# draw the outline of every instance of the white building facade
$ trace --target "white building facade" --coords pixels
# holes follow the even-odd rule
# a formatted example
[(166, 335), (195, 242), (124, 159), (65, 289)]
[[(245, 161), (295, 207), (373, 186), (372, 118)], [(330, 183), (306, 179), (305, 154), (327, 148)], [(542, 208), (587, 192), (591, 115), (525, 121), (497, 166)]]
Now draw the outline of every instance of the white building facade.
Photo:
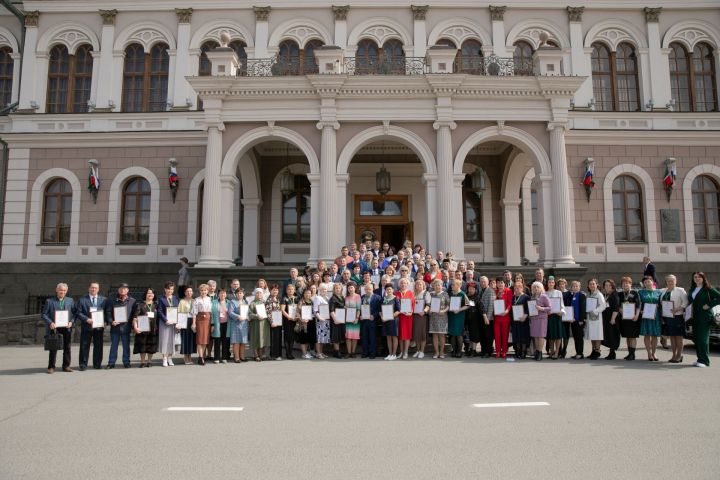
[[(421, 6), (393, 0), (380, 3), (363, 0), (342, 6), (322, 1), (274, 2), (272, 7), (243, 1), (25, 0), (25, 43), (19, 49), (20, 28), (9, 15), (0, 17), (0, 48), (4, 54), (5, 103), (18, 105), (12, 114), (0, 118), (0, 138), (7, 143), (8, 153), (0, 263), (80, 262), (171, 263), (184, 256), (204, 267), (254, 266), (259, 254), (269, 263), (303, 263), (336, 257), (340, 246), (369, 238), (399, 244), (405, 240), (483, 263), (515, 266), (530, 262), (552, 267), (638, 261), (647, 254), (656, 262), (720, 262), (720, 116), (718, 106), (720, 47), (720, 7), (713, 1), (635, 3), (610, 0), (600, 6), (506, 1), (503, 5), (440, 1)], [(382, 169), (390, 174), (390, 190), (379, 194), (376, 174)], [(95, 196), (86, 188), (91, 165), (101, 180)], [(170, 167), (179, 173), (177, 189), (169, 188)], [(594, 186), (582, 185), (589, 170)]]

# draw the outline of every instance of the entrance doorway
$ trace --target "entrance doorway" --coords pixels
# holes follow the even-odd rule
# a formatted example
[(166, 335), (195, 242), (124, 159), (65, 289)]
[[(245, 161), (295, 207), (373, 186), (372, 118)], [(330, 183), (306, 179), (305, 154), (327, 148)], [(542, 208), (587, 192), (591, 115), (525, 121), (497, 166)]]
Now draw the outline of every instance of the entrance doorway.
[(409, 219), (409, 213), (408, 209), (409, 199), (407, 195), (356, 195), (355, 200), (355, 237), (360, 243), (369, 240), (379, 240), (382, 244), (386, 242), (396, 250), (401, 247), (405, 240), (413, 240), (413, 226)]

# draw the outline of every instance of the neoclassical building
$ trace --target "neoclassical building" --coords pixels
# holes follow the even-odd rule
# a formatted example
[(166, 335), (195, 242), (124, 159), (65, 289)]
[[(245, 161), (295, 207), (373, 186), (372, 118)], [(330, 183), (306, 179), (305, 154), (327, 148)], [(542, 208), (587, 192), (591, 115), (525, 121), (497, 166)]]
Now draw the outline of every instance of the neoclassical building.
[[(169, 1), (25, 0), (23, 28), (13, 15), (0, 15), (0, 97), (10, 107), (0, 119), (0, 137), (6, 145), (1, 262), (18, 264), (77, 263), (174, 263), (181, 255), (209, 269), (255, 264), (258, 253), (269, 263), (296, 263), (336, 257), (339, 246), (369, 237), (397, 245), (406, 239), (482, 263), (568, 267), (639, 261), (646, 254), (657, 263), (720, 263), (720, 116), (718, 109), (720, 46), (720, 8), (715, 0), (643, 3), (608, 0), (597, 6), (548, 1), (531, 8), (529, 3), (509, 0), (498, 6), (466, 1), (436, 1), (420, 6), (396, 0), (335, 5), (326, 1), (285, 2), (272, 7), (241, 0)], [(100, 178), (99, 190), (88, 189), (90, 172)], [(169, 177), (172, 168), (180, 178), (171, 189)]]

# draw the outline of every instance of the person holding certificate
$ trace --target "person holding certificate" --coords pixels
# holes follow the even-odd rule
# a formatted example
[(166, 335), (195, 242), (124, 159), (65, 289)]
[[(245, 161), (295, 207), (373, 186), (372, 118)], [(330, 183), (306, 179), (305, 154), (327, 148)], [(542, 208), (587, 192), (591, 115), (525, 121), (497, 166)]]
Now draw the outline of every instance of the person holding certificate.
[(586, 300), (586, 319), (587, 327), (585, 330), (585, 338), (591, 341), (592, 348), (592, 352), (588, 359), (595, 360), (601, 357), (601, 345), (603, 338), (603, 327), (602, 314), (606, 307), (605, 296), (599, 291), (597, 280), (593, 278), (588, 283), (588, 294)]
[(98, 282), (94, 282), (89, 285), (88, 294), (80, 298), (77, 303), (75, 317), (81, 323), (81, 329), (79, 359), (79, 371), (85, 371), (88, 365), (90, 345), (92, 340), (93, 356), (93, 369), (101, 369), (103, 346), (103, 339), (105, 320), (106, 298), (98, 294), (100, 288)]
[(511, 307), (512, 325), (511, 325), (514, 347), (514, 358), (519, 359), (525, 359), (527, 356), (527, 352), (530, 342), (530, 329), (528, 319), (528, 311), (527, 304), (531, 297), (525, 293), (525, 286), (522, 278), (515, 281)]
[(406, 267), (401, 267), (401, 277), (398, 281), (399, 290), (395, 294), (400, 303), (400, 313), (398, 316), (398, 333), (400, 345), (400, 351), (399, 358), (407, 360), (413, 328), (412, 324), (413, 320), (413, 313), (415, 306), (415, 298), (412, 291), (409, 290), (409, 284), (410, 280), (407, 276), (408, 270)]
[(429, 310), (430, 301), (426, 289), (426, 285), (421, 276), (414, 283), (415, 307), (413, 311), (412, 330), (412, 338), (416, 345), (417, 349), (413, 357), (423, 359), (424, 353), (427, 341), (428, 331), (428, 319), (427, 314)]
[(129, 296), (129, 287), (127, 283), (121, 283), (118, 288), (118, 292), (116, 298), (109, 302), (106, 312), (106, 317), (111, 318), (111, 343), (108, 363), (105, 369), (114, 369), (117, 358), (118, 346), (122, 341), (123, 353), (122, 360), (125, 368), (130, 368), (130, 321), (135, 310), (135, 299)]
[(720, 292), (711, 285), (705, 273), (701, 272), (694, 272), (692, 279), (691, 286), (688, 292), (688, 300), (692, 307), (692, 323), (694, 332), (694, 340), (697, 356), (697, 361), (692, 365), (702, 368), (709, 367), (710, 363), (709, 354), (709, 336), (710, 328), (713, 323), (713, 308), (720, 304)]
[[(46, 326), (46, 335), (57, 333), (61, 334), (63, 338), (63, 353), (62, 370), (65, 372), (73, 372), (70, 366), (71, 360), (71, 353), (70, 349), (72, 321), (74, 309), (73, 298), (67, 297), (68, 287), (66, 283), (59, 283), (56, 287), (56, 296), (47, 300), (43, 309), (42, 318)], [(57, 350), (49, 350), (47, 373), (52, 374), (55, 370), (56, 356)]]
[(248, 332), (249, 328), (248, 315), (249, 309), (246, 301), (244, 298), (244, 289), (239, 287), (239, 281), (237, 288), (232, 288), (231, 296), (228, 302), (227, 314), (228, 318), (230, 342), (233, 354), (233, 359), (235, 363), (246, 362), (245, 355), (245, 346), (248, 342)]
[(331, 320), (331, 338), (333, 346), (333, 357), (338, 359), (342, 358), (340, 351), (340, 346), (345, 340), (345, 323), (344, 318), (341, 319), (337, 317), (335, 311), (339, 309), (345, 310), (345, 300), (343, 294), (343, 283), (335, 283), (333, 286), (333, 294), (328, 303)]
[(164, 296), (161, 297), (158, 303), (158, 315), (159, 319), (158, 326), (159, 333), (158, 348), (163, 358), (163, 367), (172, 366), (174, 365), (172, 357), (175, 349), (175, 340), (176, 326), (178, 322), (178, 310), (179, 300), (174, 296), (175, 282), (166, 282), (164, 286)]
[(193, 302), (191, 313), (193, 319), (192, 328), (196, 335), (196, 339), (198, 358), (198, 365), (205, 365), (205, 361), (207, 354), (207, 347), (209, 342), (210, 328), (210, 321), (212, 306), (212, 300), (209, 296), (209, 286), (206, 284), (201, 284), (198, 288), (200, 295)]
[[(300, 311), (298, 310), (296, 292), (294, 283), (287, 283), (285, 290), (285, 295), (282, 300), (281, 304), (281, 308), (283, 319), (283, 334), (286, 353), (285, 358), (291, 360), (295, 358), (293, 354), (293, 348), (295, 341), (295, 331)], [(319, 280), (317, 285), (320, 285)]]
[(141, 361), (140, 368), (147, 367), (151, 367), (152, 355), (157, 352), (158, 336), (157, 313), (157, 304), (155, 301), (155, 293), (152, 288), (148, 288), (144, 294), (142, 302), (136, 304), (135, 312), (133, 316), (133, 330), (135, 334), (133, 354), (140, 354)]
[(584, 339), (587, 310), (586, 301), (587, 297), (581, 289), (581, 284), (578, 280), (571, 283), (571, 295), (572, 293), (571, 306), (573, 320), (570, 326), (572, 333), (576, 353), (573, 359), (584, 359)]
[(270, 329), (270, 354), (269, 358), (275, 360), (282, 360), (282, 322), (283, 318), (281, 304), (281, 300), (279, 297), (279, 286), (273, 283), (270, 287), (270, 295), (265, 302), (265, 307), (268, 317)]
[(248, 316), (250, 323), (250, 329), (249, 333), (250, 341), (250, 347), (252, 348), (255, 362), (260, 362), (264, 359), (266, 350), (270, 343), (270, 337), (269, 314), (266, 309), (265, 302), (265, 290), (261, 287), (256, 287), (253, 292), (254, 296), (253, 301), (249, 303), (249, 309)]
[[(505, 286), (504, 278), (498, 277), (496, 280), (496, 287), (493, 300), (493, 334), (495, 341), (495, 358), (507, 359), (508, 342), (511, 318), (510, 313), (513, 297), (513, 291)], [(492, 336), (487, 344), (482, 346), (482, 351), (490, 357), (489, 353), (492, 349)], [(482, 324), (487, 325), (491, 324), (483, 311), (484, 320)]]
[(556, 289), (556, 282), (554, 276), (549, 276), (547, 280), (547, 290), (545, 293), (550, 301), (550, 310), (548, 314), (547, 338), (550, 356), (550, 359), (557, 360), (559, 357), (561, 347), (564, 336), (564, 326), (562, 320), (565, 310), (562, 292)]
[(215, 298), (212, 298), (211, 315), (211, 336), (213, 344), (213, 350), (214, 354), (213, 363), (218, 364), (221, 362), (226, 364), (229, 357), (229, 353), (230, 345), (227, 330), (228, 325), (227, 321), (228, 317), (227, 313), (228, 309), (227, 295), (227, 291), (221, 288), (217, 290)]
[(463, 336), (465, 321), (465, 312), (469, 307), (469, 300), (466, 294), (461, 289), (462, 285), (462, 281), (456, 279), (452, 281), (449, 296), (450, 303), (448, 315), (448, 334), (450, 338), (452, 349), (452, 356), (455, 358), (462, 358)]
[(180, 332), (181, 339), (180, 354), (184, 356), (184, 361), (185, 365), (191, 365), (192, 361), (191, 357), (196, 351), (196, 342), (195, 333), (191, 327), (192, 322), (193, 290), (191, 287), (185, 287), (183, 293), (183, 297), (178, 303), (178, 323), (175, 328)]
[(639, 290), (638, 295), (640, 303), (639, 307), (640, 323), (640, 334), (645, 330), (644, 341), (648, 357), (648, 361), (657, 361), (656, 352), (658, 337), (661, 332), (661, 314), (660, 310), (661, 298), (661, 292), (655, 288), (656, 284), (652, 277), (647, 276), (642, 280), (643, 288)]
[(346, 345), (347, 351), (350, 358), (356, 358), (356, 350), (358, 341), (360, 338), (360, 309), (362, 301), (360, 296), (356, 291), (356, 284), (351, 282), (347, 284), (347, 292), (345, 299), (346, 323), (345, 322)]
[(367, 358), (374, 359), (377, 354), (377, 344), (376, 321), (380, 315), (382, 297), (374, 293), (373, 284), (367, 284), (363, 286), (364, 292), (361, 301), (360, 319), (361, 327), (361, 337), (362, 358)]
[(640, 306), (640, 299), (638, 293), (632, 289), (632, 280), (630, 276), (626, 276), (621, 278), (621, 289), (618, 293), (618, 298), (620, 305), (620, 333), (626, 340), (628, 350), (628, 354), (624, 359), (630, 361), (635, 360), (635, 354), (637, 339), (640, 335), (641, 325), (639, 319), (641, 311)]
[(620, 312), (620, 303), (614, 280), (610, 279), (606, 279), (603, 283), (603, 287), (607, 307), (603, 312), (603, 338), (602, 345), (610, 349), (609, 354), (604, 358), (607, 360), (614, 360), (616, 357), (616, 350), (619, 348), (621, 339), (620, 332), (620, 327), (618, 319)]
[[(667, 334), (670, 338), (672, 350), (672, 358), (668, 361), (671, 363), (681, 363), (683, 360), (683, 352), (685, 329), (684, 313), (688, 306), (688, 299), (687, 294), (683, 288), (677, 286), (677, 278), (673, 275), (669, 275), (665, 277), (666, 288), (661, 291), (660, 296), (661, 302), (664, 308), (662, 310), (662, 321), (665, 325)], [(641, 334), (645, 335), (646, 347), (653, 344), (657, 345), (657, 338), (660, 333), (660, 329), (658, 325), (651, 325), (649, 321), (646, 329), (644, 319), (641, 328)]]
[(393, 361), (397, 359), (398, 339), (398, 325), (397, 318), (400, 313), (400, 300), (395, 295), (392, 283), (385, 284), (385, 294), (383, 297), (381, 307), (382, 331), (382, 335), (386, 337), (388, 351), (388, 355), (383, 359)]
[(330, 296), (325, 285), (321, 284), (319, 288), (319, 293), (314, 297), (309, 298), (310, 304), (308, 305), (308, 297), (303, 296), (301, 311), (303, 306), (310, 306), (312, 314), (306, 325), (307, 332), (301, 331), (298, 335), (298, 341), (301, 345), (304, 358), (310, 359), (312, 356), (308, 351), (311, 344), (315, 342), (315, 357), (319, 359), (324, 359), (328, 357), (323, 353), (324, 345), (331, 343), (331, 334), (329, 306), (328, 297)]
[(444, 353), (446, 337), (448, 330), (448, 317), (447, 315), (450, 301), (447, 293), (443, 289), (443, 280), (439, 277), (432, 280), (432, 291), (429, 292), (429, 333), (432, 335), (434, 351), (433, 359), (445, 359)]
[(564, 334), (559, 354), (559, 358), (566, 358), (569, 341), (571, 334), (571, 322), (574, 317), (572, 316), (574, 312), (569, 312), (572, 308), (572, 293), (567, 288), (567, 280), (563, 278), (558, 278), (557, 281), (558, 289), (562, 294), (564, 309), (565, 313), (562, 318)]
[(532, 297), (528, 302), (528, 309), (530, 320), (530, 334), (533, 339), (534, 348), (535, 348), (534, 358), (537, 362), (542, 360), (542, 353), (546, 335), (547, 337), (548, 318), (551, 308), (551, 302), (545, 293), (545, 289), (542, 282), (536, 281), (531, 284)]

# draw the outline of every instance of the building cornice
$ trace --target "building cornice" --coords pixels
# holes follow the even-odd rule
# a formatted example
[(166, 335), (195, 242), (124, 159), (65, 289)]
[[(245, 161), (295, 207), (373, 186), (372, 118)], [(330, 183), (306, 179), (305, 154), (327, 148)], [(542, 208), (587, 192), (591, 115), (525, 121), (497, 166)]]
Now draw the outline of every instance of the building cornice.
[(720, 137), (717, 132), (707, 131), (638, 131), (626, 130), (622, 131), (592, 130), (571, 130), (566, 131), (565, 142), (569, 145), (671, 145), (694, 146), (720, 146)]
[(205, 131), (194, 131), (139, 132), (92, 132), (47, 134), (49, 133), (25, 133), (3, 134), (3, 140), (7, 142), (10, 148), (63, 148), (94, 147), (98, 148), (107, 147), (126, 147), (130, 144), (134, 147), (149, 146), (205, 146), (207, 142), (207, 135)]

